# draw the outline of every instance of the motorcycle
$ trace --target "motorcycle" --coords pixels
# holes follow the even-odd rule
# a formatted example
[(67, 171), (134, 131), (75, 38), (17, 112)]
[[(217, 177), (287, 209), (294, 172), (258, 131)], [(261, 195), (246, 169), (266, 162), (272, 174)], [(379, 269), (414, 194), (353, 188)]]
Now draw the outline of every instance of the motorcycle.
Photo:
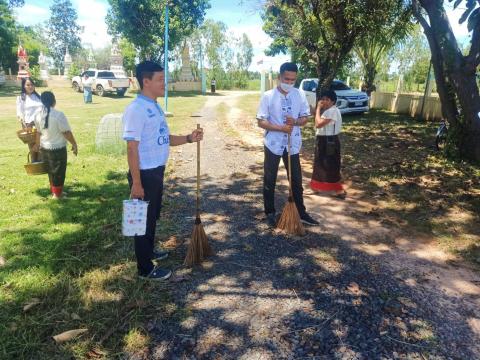
[(436, 141), (435, 143), (437, 151), (443, 151), (445, 147), (447, 139), (448, 129), (448, 122), (444, 119), (441, 124), (438, 128), (436, 134)]

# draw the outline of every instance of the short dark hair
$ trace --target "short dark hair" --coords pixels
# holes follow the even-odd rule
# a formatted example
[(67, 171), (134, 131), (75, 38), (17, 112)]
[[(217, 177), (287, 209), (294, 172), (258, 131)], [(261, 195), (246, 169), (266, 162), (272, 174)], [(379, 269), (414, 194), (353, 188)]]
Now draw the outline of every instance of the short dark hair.
[(156, 62), (150, 61), (147, 60), (140, 63), (136, 66), (136, 77), (138, 81), (140, 88), (143, 89), (143, 81), (145, 78), (152, 79), (152, 76), (153, 78), (155, 72), (160, 72), (164, 71), (164, 68)]
[(284, 74), (287, 71), (298, 73), (298, 67), (295, 63), (291, 62), (285, 62), (287, 63), (283, 63), (280, 67), (280, 74)]
[(322, 97), (326, 97), (333, 101), (335, 104), (337, 100), (337, 96), (336, 93), (332, 90), (323, 90), (320, 95), (320, 100)]

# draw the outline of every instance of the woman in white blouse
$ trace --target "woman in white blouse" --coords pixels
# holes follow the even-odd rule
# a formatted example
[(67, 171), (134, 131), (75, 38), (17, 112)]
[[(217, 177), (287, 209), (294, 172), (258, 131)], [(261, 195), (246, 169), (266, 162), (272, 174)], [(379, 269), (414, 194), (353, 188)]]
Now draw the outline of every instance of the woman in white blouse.
[[(16, 104), (17, 106), (17, 117), (20, 122), (23, 129), (32, 129), (34, 126), (35, 114), (42, 109), (42, 105), (41, 101), (40, 96), (36, 91), (34, 81), (30, 78), (23, 78), (21, 85), (21, 94), (17, 98)], [(39, 157), (38, 152), (34, 151), (33, 144), (28, 144), (31, 158), (31, 161), (34, 162), (38, 161)]]
[(22, 125), (22, 128), (30, 128), (34, 126), (34, 121), (35, 113), (41, 109), (43, 105), (41, 101), (40, 96), (36, 91), (34, 81), (30, 78), (23, 78), (21, 86), (21, 94), (17, 98), (17, 116)]

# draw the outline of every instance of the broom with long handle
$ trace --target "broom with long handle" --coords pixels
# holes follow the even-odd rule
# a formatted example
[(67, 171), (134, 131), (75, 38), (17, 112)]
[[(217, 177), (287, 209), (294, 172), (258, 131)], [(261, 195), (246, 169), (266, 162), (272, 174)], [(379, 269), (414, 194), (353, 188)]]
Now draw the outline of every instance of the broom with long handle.
[(296, 205), (293, 198), (291, 174), (291, 136), (292, 135), (288, 134), (288, 172), (289, 194), (288, 201), (283, 210), (280, 218), (277, 224), (277, 228), (283, 230), (288, 234), (299, 235), (305, 235), (305, 230), (300, 218)]
[[(197, 178), (196, 201), (196, 216), (194, 228), (192, 232), (191, 240), (187, 250), (187, 254), (183, 264), (190, 266), (197, 264), (202, 262), (205, 256), (210, 256), (213, 252), (210, 246), (200, 218), (200, 142), (197, 142)], [(197, 129), (200, 129), (200, 124), (197, 124)]]

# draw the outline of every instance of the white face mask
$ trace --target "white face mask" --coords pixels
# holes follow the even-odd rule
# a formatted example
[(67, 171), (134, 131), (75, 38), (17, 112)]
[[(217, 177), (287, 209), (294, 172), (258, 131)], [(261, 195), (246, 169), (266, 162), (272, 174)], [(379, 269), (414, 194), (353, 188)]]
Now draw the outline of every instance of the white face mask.
[(281, 81), (280, 86), (283, 91), (288, 93), (294, 86), (294, 84), (287, 84), (282, 82)]

